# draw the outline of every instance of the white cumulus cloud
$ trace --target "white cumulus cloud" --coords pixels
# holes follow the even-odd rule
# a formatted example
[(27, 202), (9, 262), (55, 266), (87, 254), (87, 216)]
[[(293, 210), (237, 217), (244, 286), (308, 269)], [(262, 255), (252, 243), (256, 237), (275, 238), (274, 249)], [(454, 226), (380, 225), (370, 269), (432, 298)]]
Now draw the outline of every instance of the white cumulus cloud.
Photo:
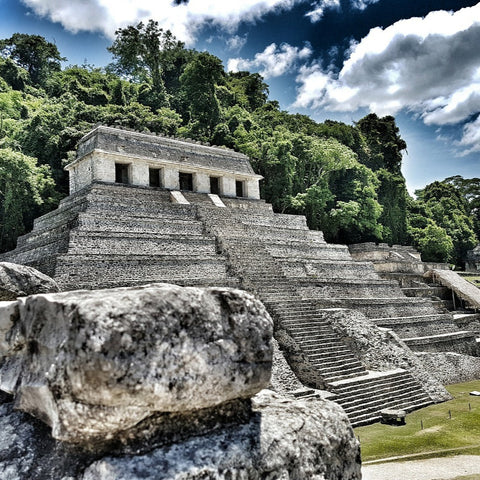
[(456, 142), (456, 145), (462, 148), (461, 155), (463, 156), (471, 153), (480, 152), (480, 116), (478, 116), (475, 121), (468, 123), (463, 127), (462, 138), (460, 141)]
[(246, 70), (257, 70), (264, 78), (277, 77), (289, 72), (296, 65), (298, 61), (308, 59), (313, 53), (309, 44), (305, 44), (302, 48), (292, 46), (286, 43), (277, 46), (274, 42), (265, 48), (263, 52), (256, 53), (252, 60), (241, 58), (233, 58), (228, 60), (227, 69), (234, 72)]
[(270, 12), (291, 8), (295, 3), (299, 3), (304, 0), (243, 0), (239, 2), (231, 2), (223, 0), (192, 0), (175, 6), (173, 0), (22, 0), (24, 4), (28, 6), (37, 14), (58, 23), (71, 32), (86, 31), (103, 32), (108, 37), (113, 38), (115, 29), (147, 20), (151, 18), (157, 20), (162, 28), (169, 29), (181, 40), (188, 44), (192, 44), (199, 29), (202, 25), (213, 22), (229, 31), (234, 31), (241, 21), (255, 21)]
[(239, 52), (247, 42), (247, 36), (246, 34), (242, 36), (236, 35), (235, 35), (229, 38), (226, 42), (228, 49), (232, 51)]
[[(329, 9), (334, 10), (341, 10), (341, 4), (340, 0), (317, 0), (312, 6), (313, 8), (305, 16), (309, 17), (312, 23), (316, 23), (322, 19), (325, 13), (325, 11)], [(350, 8), (358, 10), (363, 10), (371, 4), (376, 3), (381, 0), (350, 0)]]
[(329, 9), (335, 9), (339, 10), (341, 6), (340, 0), (320, 0), (313, 5), (313, 9), (306, 14), (307, 18), (308, 16), (313, 23), (318, 22), (323, 17), (326, 10)]
[[(475, 6), (462, 9), (456, 12), (438, 11), (432, 12), (425, 17), (402, 20), (384, 29), (379, 27), (372, 29), (360, 42), (353, 44), (347, 53), (348, 57), (339, 72), (324, 70), (316, 63), (301, 69), (297, 78), (299, 85), (295, 106), (321, 108), (333, 111), (354, 111), (365, 106), (380, 115), (395, 114), (403, 109), (417, 113), (427, 124), (444, 125), (468, 121), (480, 111), (480, 2)], [(466, 127), (463, 146), (467, 147), (475, 136), (471, 129)]]

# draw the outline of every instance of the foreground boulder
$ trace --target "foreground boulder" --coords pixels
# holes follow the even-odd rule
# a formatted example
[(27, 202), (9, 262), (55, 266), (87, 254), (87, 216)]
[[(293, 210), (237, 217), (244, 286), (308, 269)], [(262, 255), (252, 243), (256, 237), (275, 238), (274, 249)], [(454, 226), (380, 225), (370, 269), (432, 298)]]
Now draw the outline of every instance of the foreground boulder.
[(360, 450), (347, 416), (336, 403), (317, 399), (287, 399), (263, 388), (269, 383), (272, 359), (272, 322), (262, 304), (249, 294), (238, 290), (216, 288), (202, 289), (156, 284), (137, 288), (125, 288), (92, 292), (82, 291), (59, 294), (37, 295), (2, 304), (0, 314), (4, 327), (0, 345), (0, 463), (0, 478), (12, 480), (188, 480), (277, 480), (360, 480)]
[(7, 301), (16, 299), (17, 297), (44, 293), (53, 293), (59, 291), (57, 284), (53, 279), (31, 267), (7, 262), (0, 262), (0, 301)]
[(51, 439), (44, 424), (23, 413), (13, 410), (11, 403), (0, 404), (0, 478), (11, 480), (192, 480), (231, 480), (235, 479), (250, 480), (360, 480), (360, 449), (346, 416), (338, 404), (325, 400), (287, 400), (270, 391), (264, 390), (252, 399), (253, 411), (250, 420), (242, 423), (226, 425), (205, 435), (195, 435), (175, 443), (158, 447), (147, 443), (141, 450), (127, 454), (114, 449), (107, 454)]
[[(143, 287), (37, 295), (19, 299), (16, 304), (8, 303), (3, 316), (9, 317), (12, 326), (6, 337), (5, 361), (0, 371), (0, 389), (15, 395), (15, 407), (35, 416), (51, 426), (53, 438), (78, 443), (136, 437), (131, 430), (153, 414), (177, 414), (219, 406), (228, 402), (249, 398), (269, 384), (272, 352), (271, 346), (272, 322), (263, 305), (252, 296), (240, 290), (184, 288), (165, 284), (157, 284)], [(150, 429), (143, 424), (139, 436)], [(202, 416), (200, 423), (211, 422)], [(162, 426), (162, 418), (155, 422)], [(227, 416), (227, 412), (217, 414)]]
[(205, 438), (197, 437), (175, 445), (161, 448), (140, 456), (106, 457), (90, 465), (80, 480), (157, 480), (204, 479), (227, 480), (234, 479), (257, 480), (263, 479), (316, 480), (349, 480), (360, 479), (360, 453), (358, 443), (353, 435), (347, 418), (339, 406), (330, 401), (286, 400), (270, 391), (264, 391), (253, 399), (255, 415), (248, 424), (232, 427)]

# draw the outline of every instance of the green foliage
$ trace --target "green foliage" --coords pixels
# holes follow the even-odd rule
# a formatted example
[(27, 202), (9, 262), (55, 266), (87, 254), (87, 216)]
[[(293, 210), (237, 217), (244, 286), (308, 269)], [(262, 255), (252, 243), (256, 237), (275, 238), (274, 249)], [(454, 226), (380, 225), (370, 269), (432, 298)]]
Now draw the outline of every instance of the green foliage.
[(390, 116), (379, 118), (376, 114), (372, 113), (361, 119), (356, 124), (360, 131), (364, 136), (371, 153), (365, 161), (365, 164), (374, 171), (383, 168), (393, 173), (399, 174), (402, 160), (402, 152), (407, 146), (404, 140), (400, 137), (398, 128), (396, 125), (394, 117)]
[(45, 88), (48, 94), (53, 97), (59, 97), (68, 92), (80, 101), (90, 105), (105, 105), (109, 103), (110, 99), (110, 91), (113, 90), (112, 80), (99, 69), (90, 69), (74, 66), (56, 73), (49, 78), (46, 82)]
[(268, 85), (263, 82), (262, 76), (257, 73), (251, 74), (250, 72), (241, 72), (229, 73), (226, 78), (226, 82), (228, 87), (227, 91), (232, 92), (232, 98), (228, 106), (232, 106), (235, 104), (240, 105), (250, 111), (253, 111), (265, 104), (268, 97)]
[(378, 182), (373, 172), (362, 164), (358, 163), (350, 168), (344, 168), (334, 171), (329, 182), (331, 190), (336, 193), (336, 203), (329, 213), (328, 221), (325, 238), (338, 243), (355, 243), (365, 241), (377, 241), (382, 239), (383, 227), (379, 222), (379, 218), (382, 212), (382, 206), (378, 203), (376, 190), (378, 186)]
[(383, 226), (383, 240), (390, 245), (397, 244), (405, 244), (408, 242), (407, 221), (407, 201), (408, 195), (404, 176), (398, 173), (393, 173), (383, 168), (375, 172), (379, 181), (378, 194), (378, 200), (383, 208), (379, 221)]
[(17, 65), (26, 70), (33, 84), (42, 85), (48, 77), (52, 73), (60, 70), (60, 62), (67, 60), (63, 57), (61, 57), (56, 45), (45, 40), (42, 36), (18, 33), (14, 33), (10, 38), (0, 40), (0, 51), (2, 57), (11, 59)]
[(187, 135), (198, 137), (202, 139), (209, 140), (216, 126), (219, 122), (221, 117), (220, 112), (220, 105), (216, 93), (216, 87), (224, 82), (224, 70), (220, 59), (206, 52), (201, 52), (195, 56), (191, 62), (186, 66), (180, 78), (183, 96), (188, 106), (188, 115), (189, 123), (183, 133)]
[(423, 262), (424, 261), (448, 263), (453, 259), (452, 255), (454, 250), (454, 245), (451, 237), (447, 234), (446, 230), (431, 220), (427, 221), (425, 228), (411, 228), (410, 233), (412, 237), (413, 244), (421, 253)]
[(118, 29), (115, 33), (116, 39), (108, 49), (114, 55), (115, 61), (110, 68), (117, 73), (133, 80), (151, 85), (151, 92), (147, 89), (144, 93), (147, 97), (150, 107), (157, 108), (168, 106), (168, 100), (162, 76), (162, 65), (163, 51), (173, 49), (183, 45), (177, 41), (169, 30), (165, 31), (158, 26), (158, 22), (150, 19), (146, 25), (142, 22), (135, 26), (131, 25), (125, 28)]
[(0, 78), (6, 82), (12, 89), (23, 91), (29, 82), (29, 78), (27, 72), (22, 68), (17, 67), (14, 61), (9, 58), (0, 58)]
[(443, 182), (454, 186), (462, 197), (466, 200), (467, 204), (466, 209), (473, 221), (473, 226), (476, 236), (480, 241), (480, 178), (465, 179), (460, 175), (446, 178)]
[(467, 250), (473, 248), (477, 242), (473, 228), (473, 223), (471, 218), (468, 214), (469, 205), (467, 199), (463, 197), (459, 189), (449, 182), (434, 182), (421, 190), (416, 192), (418, 199), (409, 203), (409, 231), (414, 245), (418, 247), (424, 260), (452, 262), (458, 266), (463, 267)]
[(46, 166), (38, 166), (35, 159), (9, 149), (0, 149), (0, 251), (5, 251), (14, 248), (17, 237), (25, 232), (25, 229), (31, 227), (34, 217), (55, 205), (56, 201), (53, 189), (54, 183)]

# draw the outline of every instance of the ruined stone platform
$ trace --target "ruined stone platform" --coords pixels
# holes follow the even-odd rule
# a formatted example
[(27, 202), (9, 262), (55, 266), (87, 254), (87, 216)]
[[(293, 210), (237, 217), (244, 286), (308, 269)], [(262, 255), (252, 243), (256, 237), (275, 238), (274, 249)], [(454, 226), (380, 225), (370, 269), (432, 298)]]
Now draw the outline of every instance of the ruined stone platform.
[[(424, 325), (434, 319), (437, 325), (448, 323), (433, 301), (406, 297), (396, 281), (381, 278), (369, 261), (355, 262), (346, 246), (326, 243), (321, 232), (309, 230), (304, 216), (273, 213), (272, 206), (257, 198), (258, 178), (250, 171), (244, 157), (233, 156), (230, 164), (228, 155), (213, 149), (198, 149), (205, 155), (195, 171), (195, 161), (190, 164), (180, 157), (163, 158), (161, 149), (151, 160), (145, 155), (153, 144), (171, 143), (122, 132), (124, 151), (114, 142), (115, 151), (107, 155), (108, 144), (87, 136), (85, 141), (94, 142), (81, 149), (79, 158), (85, 159), (81, 182), (73, 180), (75, 192), (61, 202), (58, 209), (35, 220), (33, 232), (19, 238), (17, 249), (0, 256), (0, 260), (29, 265), (53, 277), (62, 290), (95, 289), (163, 282), (187, 286), (230, 286), (244, 288), (262, 300), (275, 322), (274, 334), (293, 373), (306, 389), (320, 389), (330, 391), (345, 409), (354, 425), (377, 421), (384, 408), (411, 410), (440, 399), (432, 389), (426, 390), (424, 378), (418, 377), (418, 371), (395, 368), (395, 360), (374, 362), (378, 372), (333, 327), (328, 314), (330, 308), (349, 309), (371, 326), (387, 326), (394, 322), (407, 324), (411, 338), (422, 337)], [(131, 182), (100, 180), (96, 178), (84, 185), (89, 166), (93, 175), (113, 175), (119, 160), (132, 163), (129, 171), (119, 168), (117, 173), (132, 173)], [(153, 168), (164, 168), (168, 184), (151, 186), (139, 175)], [(141, 159), (128, 154), (135, 142), (143, 145)], [(94, 155), (101, 155), (103, 170), (95, 173)], [(223, 180), (207, 181), (206, 174), (225, 176)], [(456, 338), (463, 348), (470, 337)], [(180, 182), (186, 179), (194, 179), (192, 184)], [(189, 155), (194, 155), (195, 145), (189, 149)], [(396, 350), (407, 349), (405, 343)], [(215, 164), (216, 154), (222, 160)]]

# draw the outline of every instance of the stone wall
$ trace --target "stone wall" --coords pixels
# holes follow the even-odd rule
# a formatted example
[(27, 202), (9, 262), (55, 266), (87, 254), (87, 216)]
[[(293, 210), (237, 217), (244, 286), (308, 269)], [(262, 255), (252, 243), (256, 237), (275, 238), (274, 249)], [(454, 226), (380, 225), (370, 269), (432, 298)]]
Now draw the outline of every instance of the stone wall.
[(80, 140), (77, 153), (77, 158), (66, 167), (70, 175), (70, 193), (74, 193), (96, 181), (114, 183), (116, 179), (115, 172), (116, 164), (126, 165), (128, 173), (128, 184), (140, 186), (149, 186), (149, 168), (159, 169), (161, 187), (173, 190), (180, 190), (179, 172), (193, 174), (193, 191), (210, 194), (210, 177), (218, 178), (220, 195), (236, 197), (236, 181), (243, 182), (243, 197), (259, 199), (259, 180), (263, 177), (255, 174), (248, 159), (245, 155), (223, 148), (208, 146), (200, 143), (102, 126), (98, 126)]

